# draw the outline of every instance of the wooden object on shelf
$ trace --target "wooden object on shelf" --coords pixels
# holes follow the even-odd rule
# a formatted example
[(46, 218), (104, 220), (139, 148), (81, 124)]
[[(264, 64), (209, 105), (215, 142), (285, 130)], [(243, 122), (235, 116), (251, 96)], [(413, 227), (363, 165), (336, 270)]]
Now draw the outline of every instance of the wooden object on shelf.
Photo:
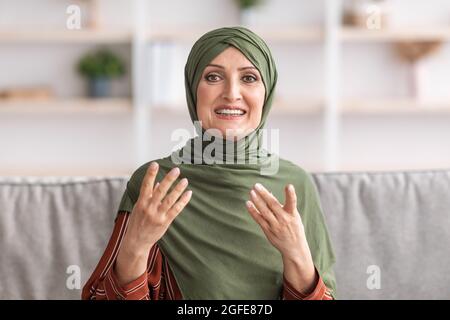
[[(343, 24), (346, 26), (356, 27), (359, 28), (366, 29), (370, 30), (367, 26), (368, 21), (366, 20), (368, 19), (367, 15), (362, 16), (357, 14), (353, 12), (345, 12), (343, 16)], [(383, 16), (380, 16), (380, 23), (379, 21), (380, 28), (378, 29), (385, 29), (388, 24), (388, 22), (387, 17)]]
[(438, 51), (438, 50), (442, 45), (442, 41), (406, 41), (402, 42), (399, 42), (395, 44), (396, 49), (399, 54), (401, 58), (409, 62), (413, 63), (421, 59), (429, 56)]
[(0, 99), (11, 100), (17, 99), (22, 100), (48, 100), (54, 97), (52, 90), (48, 88), (12, 88), (8, 89), (0, 90)]
[(369, 30), (376, 30), (385, 29), (388, 25), (389, 20), (388, 16), (388, 12), (385, 0), (355, 0), (350, 3), (351, 5), (344, 10), (342, 23), (345, 25)]
[(424, 95), (423, 90), (426, 79), (426, 69), (422, 61), (424, 58), (428, 57), (437, 52), (442, 45), (442, 41), (417, 41), (415, 42), (400, 42), (395, 44), (395, 47), (398, 53), (403, 60), (410, 64), (410, 69), (411, 73), (409, 83), (411, 95), (418, 100), (424, 100)]
[[(87, 27), (87, 28), (92, 29), (99, 29), (101, 26), (101, 22), (100, 7), (99, 0), (76, 0), (76, 2), (81, 3), (80, 7), (82, 7), (87, 13), (88, 19), (84, 22), (83, 29)], [(84, 15), (84, 10), (82, 11)]]
[(101, 27), (101, 22), (100, 11), (99, 6), (100, 8), (99, 1), (97, 0), (89, 0), (89, 16), (88, 27), (92, 29), (97, 29)]

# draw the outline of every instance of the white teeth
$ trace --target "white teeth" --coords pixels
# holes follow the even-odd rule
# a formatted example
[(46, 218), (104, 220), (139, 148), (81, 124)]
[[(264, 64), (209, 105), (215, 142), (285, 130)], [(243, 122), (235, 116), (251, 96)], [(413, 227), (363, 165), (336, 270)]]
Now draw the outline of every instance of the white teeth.
[(243, 115), (245, 112), (243, 110), (233, 109), (220, 109), (215, 112), (218, 114), (235, 115)]

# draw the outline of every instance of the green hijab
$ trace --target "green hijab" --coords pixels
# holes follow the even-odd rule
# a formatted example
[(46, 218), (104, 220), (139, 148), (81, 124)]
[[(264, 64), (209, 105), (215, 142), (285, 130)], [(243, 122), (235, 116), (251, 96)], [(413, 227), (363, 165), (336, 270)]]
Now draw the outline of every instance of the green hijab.
[[(254, 132), (236, 142), (210, 136), (203, 128), (196, 126), (198, 136), (188, 141), (184, 147), (165, 158), (156, 160), (160, 167), (156, 181), (161, 181), (173, 167), (178, 166), (181, 171), (179, 180), (185, 177), (189, 180), (189, 188), (193, 193), (190, 202), (172, 223), (158, 243), (169, 264), (184, 299), (280, 299), (283, 281), (283, 266), (280, 252), (270, 244), (260, 227), (248, 213), (245, 203), (254, 184), (259, 182), (271, 191), (280, 201), (284, 202), (284, 186), (290, 183), (294, 185), (298, 199), (298, 207), (316, 268), (334, 295), (335, 289), (335, 280), (332, 268), (335, 259), (316, 189), (309, 174), (294, 164), (266, 151), (262, 146), (261, 132), (270, 110), (277, 80), (277, 73), (274, 61), (269, 49), (262, 39), (250, 30), (242, 27), (228, 27), (213, 30), (205, 34), (195, 43), (189, 55), (185, 69), (185, 81), (187, 101), (192, 122), (198, 120), (196, 109), (196, 90), (202, 73), (206, 65), (230, 45), (238, 48), (259, 71), (263, 79), (266, 91), (261, 122)], [(138, 198), (141, 184), (151, 160), (135, 171), (129, 181), (118, 210), (131, 212)], [(232, 158), (235, 162), (224, 161)], [(218, 148), (210, 148), (213, 143)], [(246, 163), (239, 162), (244, 157)]]

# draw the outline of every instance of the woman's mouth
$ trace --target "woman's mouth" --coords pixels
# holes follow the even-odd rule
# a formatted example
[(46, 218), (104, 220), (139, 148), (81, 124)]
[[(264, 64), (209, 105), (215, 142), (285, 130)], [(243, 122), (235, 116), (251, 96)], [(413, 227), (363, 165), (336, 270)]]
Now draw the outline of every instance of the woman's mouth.
[(219, 119), (228, 120), (235, 120), (243, 117), (246, 113), (246, 111), (242, 109), (238, 108), (219, 108), (214, 111), (216, 115)]

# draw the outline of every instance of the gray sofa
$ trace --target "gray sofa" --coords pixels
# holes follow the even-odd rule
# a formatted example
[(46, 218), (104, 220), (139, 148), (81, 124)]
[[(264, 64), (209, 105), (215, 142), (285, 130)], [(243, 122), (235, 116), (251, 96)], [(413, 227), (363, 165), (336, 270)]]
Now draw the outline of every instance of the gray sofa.
[[(337, 292), (340, 299), (450, 299), (450, 169), (418, 172), (352, 173), (315, 173), (313, 177), (320, 195), (325, 215), (337, 258), (335, 269), (338, 287)], [(50, 178), (0, 178), (0, 299), (80, 299), (81, 288), (93, 270), (110, 236), (118, 203), (125, 187), (128, 177)]]

